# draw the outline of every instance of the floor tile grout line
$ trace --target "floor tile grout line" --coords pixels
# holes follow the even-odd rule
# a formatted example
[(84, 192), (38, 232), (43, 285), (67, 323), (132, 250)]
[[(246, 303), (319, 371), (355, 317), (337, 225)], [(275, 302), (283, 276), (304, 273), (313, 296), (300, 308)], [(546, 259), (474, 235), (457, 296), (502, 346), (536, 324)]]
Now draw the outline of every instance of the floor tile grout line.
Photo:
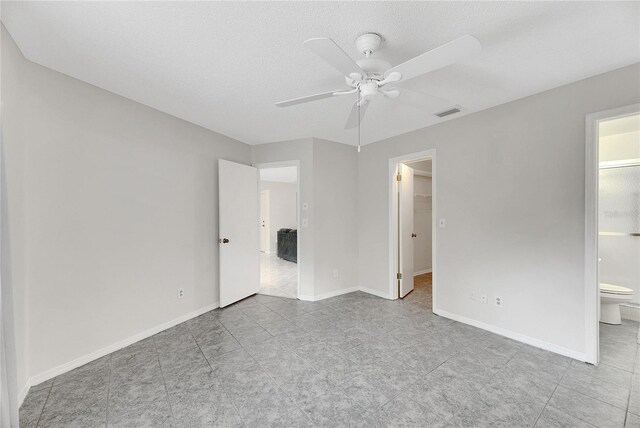
[[(594, 397), (574, 388), (568, 386), (561, 383), (560, 384), (561, 381), (556, 385), (561, 387), (579, 394), (582, 396), (586, 397), (607, 405), (615, 408), (621, 410), (628, 411), (628, 403), (626, 408), (622, 408), (618, 406), (605, 401), (597, 397)], [(629, 397), (631, 391), (629, 389)]]
[[(611, 381), (607, 379), (596, 377), (598, 376), (588, 373), (583, 374), (588, 377), (597, 381), (603, 382), (609, 385), (615, 386), (615, 387), (628, 389), (630, 392), (632, 385), (630, 380), (627, 384), (627, 386), (623, 386), (617, 383)], [(629, 372), (625, 370), (620, 369), (616, 367), (602, 363), (599, 363), (599, 365), (593, 367), (598, 367), (602, 365), (606, 365), (608, 367), (623, 371), (633, 376), (633, 372)], [(572, 361), (567, 370), (567, 372), (573, 367), (573, 363), (576, 362), (585, 364), (589, 364), (578, 360), (572, 360)]]
[[(163, 368), (160, 359), (157, 345), (155, 336), (152, 336), (157, 360), (163, 380), (163, 383), (165, 391), (166, 397), (171, 415), (174, 422), (177, 421), (176, 417), (173, 410), (172, 401), (169, 393)], [(188, 327), (187, 325), (187, 330), (189, 330)]]
[[(222, 388), (229, 403), (231, 404), (245, 427), (249, 427), (247, 423), (244, 419), (241, 413), (234, 402), (230, 398), (226, 386), (222, 382)], [(187, 325), (187, 329), (193, 340), (203, 356), (207, 362), (212, 372), (216, 372), (205, 354), (190, 328)], [(254, 357), (247, 352), (242, 345), (233, 335), (222, 322), (218, 321), (227, 332), (227, 333), (231, 335), (245, 352), (258, 364)], [(229, 353), (237, 351), (238, 349), (215, 356), (225, 355)]]
[[(288, 397), (291, 401), (302, 414), (311, 422), (313, 426), (317, 426), (317, 425), (309, 416), (298, 404), (296, 400), (295, 400), (281, 388), (277, 381), (265, 370), (263, 364), (257, 361), (256, 361), (263, 371), (274, 383), (283, 394)], [(312, 366), (311, 368), (315, 371), (315, 370)], [(293, 411), (289, 413), (289, 414), (294, 412)], [(302, 357), (297, 356), (300, 358)]]
[[(628, 410), (611, 404), (604, 401), (600, 399), (592, 397), (583, 393), (579, 391), (565, 386), (560, 384), (558, 384), (556, 388), (561, 387), (578, 394), (582, 396), (615, 408), (619, 410), (621, 410), (625, 412), (625, 420), (626, 418), (626, 413), (628, 413)], [(577, 416), (574, 416), (574, 417), (590, 424), (592, 424), (589, 422), (584, 420)], [(554, 392), (555, 394), (555, 389)], [(566, 413), (568, 412), (563, 412)]]
[[(309, 416), (302, 408), (300, 408), (296, 400), (295, 400), (284, 391), (281, 388), (277, 381), (265, 370), (263, 365), (255, 359), (245, 347), (241, 344), (243, 348), (257, 363), (261, 367), (264, 372), (287, 397), (292, 401), (298, 410), (300, 410), (305, 417), (310, 420), (313, 425), (317, 426), (313, 420)], [(272, 335), (272, 338), (276, 340), (280, 346), (302, 360), (306, 364), (317, 374), (323, 377), (326, 377), (316, 369), (315, 365), (311, 363), (305, 358), (296, 353), (295, 350), (286, 348), (284, 346), (278, 339), (278, 338)], [(339, 386), (327, 379), (327, 383), (328, 382), (335, 388), (337, 388), (346, 395), (346, 394)], [(259, 343), (270, 339), (266, 339), (255, 343)], [(305, 333), (310, 333), (304, 329)], [(365, 416), (369, 414), (366, 412)]]
[(50, 396), (54, 385), (55, 383), (55, 378), (54, 378), (48, 390), (47, 396), (41, 410), (40, 411), (37, 418), (35, 426), (37, 428), (43, 415)]
[(550, 394), (548, 399), (536, 418), (535, 422), (533, 423), (532, 427), (535, 427), (542, 414), (547, 407), (559, 385), (560, 384), (556, 384), (552, 393)]
[[(633, 383), (631, 383), (628, 396), (627, 399), (627, 405), (625, 410), (624, 421), (624, 425), (626, 428), (626, 424), (628, 416), (630, 412), (629, 410), (631, 399), (631, 395), (633, 388)], [(640, 348), (636, 346), (636, 351), (634, 359), (634, 369), (637, 361), (640, 356)], [(633, 375), (632, 373), (632, 380), (635, 373), (635, 370)], [(640, 330), (639, 333), (637, 334), (640, 334)]]
[[(84, 408), (85, 410), (100, 401), (100, 398), (95, 398), (94, 401), (90, 401), (88, 405)], [(45, 404), (47, 403), (52, 390), (55, 382), (55, 379), (51, 386)], [(39, 425), (42, 415), (44, 412), (44, 405), (36, 426)], [(82, 412), (82, 409), (71, 413), (75, 415)], [(106, 358), (107, 356), (109, 357), (109, 361), (111, 361), (111, 353), (106, 356), (100, 358)]]
[[(323, 316), (317, 319), (327, 319), (327, 314), (332, 314), (328, 317), (337, 320), (337, 324), (329, 323), (324, 331), (341, 331), (344, 335), (350, 329), (344, 327), (350, 324), (355, 325), (361, 325), (372, 320), (371, 312), (375, 309), (375, 305), (367, 305), (365, 301), (355, 301), (354, 304), (357, 304), (356, 312), (353, 316), (346, 312), (345, 306), (348, 302), (338, 300), (336, 305), (326, 305), (322, 307), (314, 307), (311, 311), (298, 314), (291, 319), (305, 315), (311, 315), (316, 312), (326, 310)], [(570, 371), (575, 362), (573, 360), (565, 366), (559, 381), (553, 381), (555, 387), (536, 419), (534, 424), (538, 422), (545, 409), (552, 407), (549, 403), (560, 386), (584, 396), (621, 410), (625, 410), (625, 420), (629, 411), (630, 397), (632, 389), (627, 388), (628, 393), (626, 408), (622, 408), (586, 394), (581, 393), (581, 391), (562, 385), (563, 380), (570, 375)], [(247, 353), (250, 358), (264, 369), (261, 363), (257, 362), (256, 358), (248, 352), (249, 347), (254, 344), (273, 339), (280, 343), (277, 336), (267, 331), (269, 337), (256, 341), (252, 341), (245, 344), (239, 342), (223, 323), (216, 316), (216, 321), (221, 325), (223, 329), (237, 341), (240, 349)], [(412, 387), (417, 382), (417, 380), (410, 385), (397, 390), (400, 391), (392, 398), (385, 403), (369, 410), (364, 408), (363, 417), (378, 411), (389, 402), (394, 400), (405, 391)], [(54, 380), (48, 389), (45, 401), (38, 415), (37, 425), (43, 423), (41, 420), (45, 411), (45, 409), (51, 399), (53, 389), (57, 384)], [(489, 378), (488, 382), (495, 378), (511, 361), (519, 355), (526, 355), (526, 351), (521, 347), (498, 369)], [(112, 356), (110, 356), (109, 365), (109, 373), (107, 387), (107, 395), (106, 422), (108, 425), (109, 400), (111, 392), (112, 368)], [(211, 362), (204, 353), (193, 333), (192, 329), (186, 324), (186, 328), (199, 349), (200, 353), (204, 356), (210, 368), (213, 369)], [(620, 387), (621, 385), (611, 382), (607, 379), (598, 378), (588, 371), (585, 375), (588, 379)], [(267, 321), (260, 321), (251, 317), (241, 309), (238, 308), (238, 312), (253, 323), (266, 331), (262, 323)], [(291, 323), (291, 320), (283, 317), (280, 313), (266, 306), (263, 302), (257, 301), (255, 305), (247, 307), (246, 309), (254, 307), (259, 308), (259, 304)], [(410, 319), (418, 313), (409, 306), (409, 312), (405, 311), (398, 312), (403, 318)], [(355, 346), (345, 349), (337, 347), (338, 355), (342, 355), (348, 353), (351, 349), (366, 345), (362, 343)], [(307, 336), (315, 337), (317, 331), (303, 329), (295, 324), (293, 325)], [(318, 372), (317, 366), (305, 358), (299, 355), (291, 349), (291, 353), (297, 356), (307, 363), (316, 372)], [(625, 369), (603, 363), (603, 364), (631, 375), (635, 375), (635, 369), (631, 372)], [(472, 337), (468, 337), (460, 346), (465, 350), (473, 342)], [(166, 378), (161, 364), (160, 363), (165, 388), (165, 392), (168, 397), (168, 390)], [(451, 360), (453, 356), (449, 356), (447, 359), (428, 372), (429, 373)], [(156, 341), (154, 338), (154, 344), (156, 351), (156, 357), (159, 363), (159, 355)], [(486, 385), (477, 390), (473, 396), (477, 396), (479, 391), (485, 390)], [(420, 332), (415, 334), (421, 334), (424, 332), (417, 328), (411, 331)], [(393, 356), (381, 349), (381, 354)], [(523, 370), (527, 373), (536, 373), (528, 369)], [(292, 400), (296, 406), (296, 408), (301, 410), (296, 401)], [(395, 315), (393, 311), (386, 311), (391, 316)], [(236, 408), (236, 411), (242, 421), (246, 424)], [(636, 346), (636, 362), (638, 357), (638, 349)], [(229, 398), (226, 388), (224, 390), (225, 396)], [(228, 351), (219, 355), (225, 355), (233, 351)], [(440, 326), (431, 325), (432, 328), (436, 329)], [(344, 391), (339, 384), (338, 387), (344, 394)], [(307, 419), (309, 415), (302, 411)], [(489, 331), (483, 336), (490, 336)], [(275, 382), (273, 378), (267, 374), (268, 377)], [(317, 341), (321, 343), (326, 343), (322, 340)], [(171, 408), (171, 400), (168, 401)], [(172, 414), (174, 418), (173, 409), (171, 409)], [(533, 357), (539, 355), (534, 353)], [(283, 300), (286, 298), (279, 298), (278, 299)], [(331, 341), (333, 339), (329, 338), (327, 340)], [(329, 382), (335, 385), (335, 382)], [(304, 310), (310, 309), (305, 307)], [(292, 410), (288, 414), (296, 410)], [(341, 329), (346, 328), (346, 331)], [(235, 404), (231, 403), (235, 407)]]
[[(488, 387), (491, 382), (502, 370), (506, 368), (511, 361), (517, 356), (521, 349), (519, 349), (498, 369), (497, 369), (495, 373), (489, 378), (484, 386), (473, 393), (470, 399), (479, 396), (480, 393)], [(462, 406), (455, 409), (456, 410), (452, 416), (446, 421), (448, 421), (458, 415), (460, 410)], [(450, 356), (447, 360), (438, 366), (439, 367), (446, 363), (451, 357)], [(485, 349), (487, 348), (482, 348)]]
[(107, 387), (107, 391), (105, 415), (105, 427), (108, 427), (109, 421), (109, 403), (110, 401), (111, 383), (112, 368), (113, 362), (113, 354), (110, 355), (109, 364), (109, 374)]

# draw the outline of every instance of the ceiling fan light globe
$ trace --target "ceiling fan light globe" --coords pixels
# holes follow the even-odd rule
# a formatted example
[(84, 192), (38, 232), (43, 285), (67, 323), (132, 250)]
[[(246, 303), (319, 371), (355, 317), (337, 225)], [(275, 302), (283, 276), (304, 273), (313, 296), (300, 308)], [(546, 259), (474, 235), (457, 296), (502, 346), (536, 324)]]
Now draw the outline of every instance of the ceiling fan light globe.
[(378, 90), (378, 86), (376, 82), (370, 81), (369, 82), (363, 83), (360, 86), (360, 97), (363, 99), (370, 100), (374, 98), (379, 93)]

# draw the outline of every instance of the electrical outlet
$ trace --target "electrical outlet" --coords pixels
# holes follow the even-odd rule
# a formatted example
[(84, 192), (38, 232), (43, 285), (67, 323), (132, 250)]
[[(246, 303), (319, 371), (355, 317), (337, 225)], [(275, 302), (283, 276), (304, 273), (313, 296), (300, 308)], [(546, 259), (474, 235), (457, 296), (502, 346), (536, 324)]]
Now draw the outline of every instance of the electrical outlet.
[(495, 305), (499, 307), (502, 307), (503, 305), (503, 301), (501, 297), (497, 296), (495, 296)]
[(306, 211), (307, 209), (308, 211), (308, 204), (307, 202), (303, 202), (302, 207), (302, 209)]
[(333, 278), (337, 278), (339, 277), (339, 273), (338, 269), (334, 269), (333, 272)]
[(177, 297), (178, 299), (182, 299), (184, 296), (184, 289), (181, 288), (177, 290)]
[(308, 219), (307, 218), (303, 218), (302, 221), (302, 226), (303, 228), (307, 228), (309, 225)]
[(484, 293), (480, 295), (480, 302), (484, 304), (487, 304), (488, 302), (488, 297), (486, 293)]

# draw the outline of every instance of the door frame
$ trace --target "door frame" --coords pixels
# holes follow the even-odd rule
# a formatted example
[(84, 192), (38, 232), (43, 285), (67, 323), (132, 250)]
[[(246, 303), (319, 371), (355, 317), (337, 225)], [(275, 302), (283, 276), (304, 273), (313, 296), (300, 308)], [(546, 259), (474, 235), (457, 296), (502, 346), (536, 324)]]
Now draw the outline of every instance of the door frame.
[(598, 272), (598, 225), (599, 147), (599, 124), (604, 121), (640, 113), (640, 103), (603, 111), (586, 115), (585, 146), (585, 229), (584, 233), (585, 251), (584, 255), (585, 267), (585, 361), (595, 365), (599, 364), (599, 312), (600, 306)]
[[(301, 182), (300, 160), (291, 160), (287, 161), (283, 161), (259, 163), (251, 164), (258, 169), (258, 179), (260, 182), (260, 175), (259, 173), (261, 169), (268, 169), (295, 166), (296, 168), (296, 220), (297, 234), (297, 261), (296, 265), (297, 271), (297, 285), (296, 298), (299, 298), (301, 294), (301, 266), (302, 262), (301, 251), (301, 238), (304, 233), (300, 228), (301, 202), (301, 197), (300, 193), (301, 185), (300, 180)], [(258, 193), (258, 199), (259, 197), (259, 192)]]
[(432, 164), (432, 310), (436, 313), (437, 303), (437, 283), (436, 279), (437, 271), (437, 260), (436, 241), (437, 235), (436, 222), (437, 214), (436, 191), (437, 187), (436, 178), (436, 148), (408, 154), (389, 159), (389, 172), (388, 176), (389, 190), (389, 252), (388, 256), (389, 266), (389, 298), (393, 300), (399, 299), (396, 275), (398, 267), (397, 252), (399, 239), (397, 231), (398, 213), (397, 214), (398, 198), (397, 194), (398, 186), (395, 177), (398, 164), (404, 162), (420, 160), (427, 158), (431, 158)]

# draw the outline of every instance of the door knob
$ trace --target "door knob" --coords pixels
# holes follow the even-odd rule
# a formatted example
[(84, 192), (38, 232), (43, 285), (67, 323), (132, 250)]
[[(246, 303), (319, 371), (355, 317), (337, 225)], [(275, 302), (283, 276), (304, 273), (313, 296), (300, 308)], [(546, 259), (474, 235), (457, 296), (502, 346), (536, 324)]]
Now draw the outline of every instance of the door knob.
[(412, 232), (412, 236), (411, 234), (412, 238), (418, 237), (417, 236), (417, 234), (413, 233)]
[(219, 239), (219, 243), (229, 243), (229, 239), (225, 238), (221, 238), (223, 239)]

